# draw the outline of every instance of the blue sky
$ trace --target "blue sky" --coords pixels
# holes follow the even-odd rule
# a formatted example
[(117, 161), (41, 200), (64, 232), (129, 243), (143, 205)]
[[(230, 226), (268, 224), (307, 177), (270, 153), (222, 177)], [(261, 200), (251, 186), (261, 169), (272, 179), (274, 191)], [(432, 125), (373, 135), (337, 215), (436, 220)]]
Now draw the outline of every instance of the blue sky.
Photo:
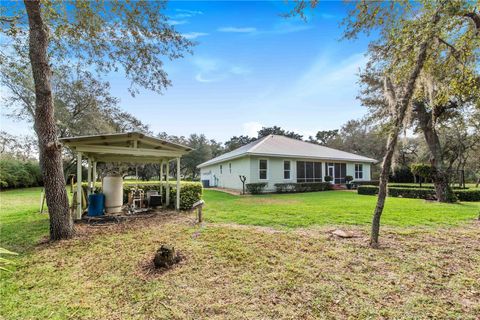
[[(366, 111), (355, 98), (358, 93), (358, 70), (366, 64), (365, 54), (369, 40), (363, 36), (354, 41), (346, 40), (340, 41), (343, 29), (339, 24), (346, 15), (349, 8), (342, 2), (323, 2), (306, 23), (297, 18), (285, 18), (279, 15), (289, 10), (284, 2), (267, 1), (261, 2), (187, 2), (179, 1), (168, 3), (168, 14), (178, 30), (198, 43), (193, 49), (194, 54), (183, 59), (167, 62), (166, 69), (173, 84), (161, 95), (144, 90), (133, 98), (128, 92), (129, 82), (122, 73), (111, 73), (105, 79), (111, 83), (111, 94), (121, 99), (120, 107), (136, 116), (149, 125), (154, 132), (164, 131), (176, 135), (188, 135), (192, 133), (204, 133), (208, 137), (223, 141), (234, 135), (246, 134), (253, 135), (262, 126), (278, 125), (286, 129), (300, 132), (306, 136), (315, 134), (318, 130), (335, 129), (350, 119), (362, 117)], [(2, 128), (13, 133), (27, 133), (27, 126), (21, 126), (2, 116)]]

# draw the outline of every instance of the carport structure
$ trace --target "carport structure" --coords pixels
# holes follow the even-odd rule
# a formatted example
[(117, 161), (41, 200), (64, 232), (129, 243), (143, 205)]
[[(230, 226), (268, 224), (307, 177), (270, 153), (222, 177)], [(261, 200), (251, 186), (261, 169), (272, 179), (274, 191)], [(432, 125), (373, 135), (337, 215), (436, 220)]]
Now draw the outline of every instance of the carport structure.
[[(147, 136), (138, 132), (127, 132), (129, 133), (106, 134), (60, 138), (61, 142), (77, 154), (77, 181), (82, 181), (82, 162), (85, 157), (87, 160), (87, 195), (93, 192), (94, 183), (97, 175), (96, 168), (98, 162), (151, 163), (155, 163), (160, 164), (160, 190), (166, 187), (166, 194), (165, 205), (170, 204), (170, 186), (168, 182), (169, 173), (169, 165), (171, 161), (176, 161), (176, 194), (175, 207), (178, 211), (180, 207), (180, 158), (192, 150), (190, 147), (170, 142), (165, 140)], [(75, 219), (81, 219), (82, 211), (81, 200), (82, 196), (81, 183), (77, 183), (77, 207), (75, 215)], [(163, 178), (165, 173), (166, 181)]]

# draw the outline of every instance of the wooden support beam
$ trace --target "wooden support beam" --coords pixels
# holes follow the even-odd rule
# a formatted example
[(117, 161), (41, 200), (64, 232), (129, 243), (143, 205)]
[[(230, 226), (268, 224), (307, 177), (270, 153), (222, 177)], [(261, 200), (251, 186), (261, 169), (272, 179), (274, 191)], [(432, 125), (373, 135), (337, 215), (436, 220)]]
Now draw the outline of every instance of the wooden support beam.
[(77, 156), (77, 202), (76, 217), (75, 215), (76, 220), (80, 220), (82, 216), (82, 153), (78, 151)]
[(177, 157), (176, 162), (176, 202), (176, 210), (179, 210), (180, 208), (180, 187), (181, 189), (180, 182), (180, 157)]
[(160, 162), (159, 176), (160, 186), (160, 194), (162, 197), (163, 193), (163, 172), (164, 160), (163, 160), (161, 161)]
[(96, 187), (95, 186), (97, 179), (97, 161), (94, 161), (93, 164), (92, 178), (93, 182), (93, 189), (94, 191)]
[(91, 194), (92, 190), (92, 162), (90, 158), (88, 158), (87, 161), (87, 202), (88, 200), (88, 196)]
[(96, 155), (96, 161), (99, 162), (117, 162), (138, 163), (158, 163), (160, 160), (165, 159), (170, 160), (173, 158), (167, 157), (144, 157), (130, 156), (126, 156), (100, 155)]
[(147, 156), (154, 157), (169, 157), (173, 158), (177, 157), (182, 156), (183, 152), (166, 150), (144, 149), (139, 149), (124, 147), (109, 146), (87, 145), (79, 145), (75, 146), (75, 151), (82, 152), (98, 154), (109, 154), (119, 156)]
[(166, 161), (166, 199), (165, 206), (168, 207), (170, 203), (170, 192), (169, 175), (169, 161)]

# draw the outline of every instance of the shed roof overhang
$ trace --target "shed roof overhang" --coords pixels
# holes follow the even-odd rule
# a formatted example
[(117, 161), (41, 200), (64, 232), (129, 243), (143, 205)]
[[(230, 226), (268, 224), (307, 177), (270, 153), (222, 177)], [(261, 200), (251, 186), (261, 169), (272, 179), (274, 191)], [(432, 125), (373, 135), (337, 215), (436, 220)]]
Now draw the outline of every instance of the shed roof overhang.
[(74, 151), (80, 152), (93, 161), (102, 162), (124, 162), (147, 163), (157, 163), (162, 160), (169, 160), (177, 158), (191, 151), (192, 148), (165, 140), (147, 136), (138, 132), (130, 132), (128, 133), (106, 134), (86, 136), (68, 137), (59, 139), (62, 143)]

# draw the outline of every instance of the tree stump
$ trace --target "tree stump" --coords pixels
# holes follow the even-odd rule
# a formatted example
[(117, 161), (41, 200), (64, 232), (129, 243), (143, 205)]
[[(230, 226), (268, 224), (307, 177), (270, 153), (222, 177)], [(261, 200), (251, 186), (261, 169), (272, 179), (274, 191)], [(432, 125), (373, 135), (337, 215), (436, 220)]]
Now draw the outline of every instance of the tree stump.
[(154, 264), (156, 268), (168, 268), (170, 267), (179, 261), (178, 256), (176, 255), (174, 247), (169, 245), (162, 245), (157, 251), (154, 258)]

